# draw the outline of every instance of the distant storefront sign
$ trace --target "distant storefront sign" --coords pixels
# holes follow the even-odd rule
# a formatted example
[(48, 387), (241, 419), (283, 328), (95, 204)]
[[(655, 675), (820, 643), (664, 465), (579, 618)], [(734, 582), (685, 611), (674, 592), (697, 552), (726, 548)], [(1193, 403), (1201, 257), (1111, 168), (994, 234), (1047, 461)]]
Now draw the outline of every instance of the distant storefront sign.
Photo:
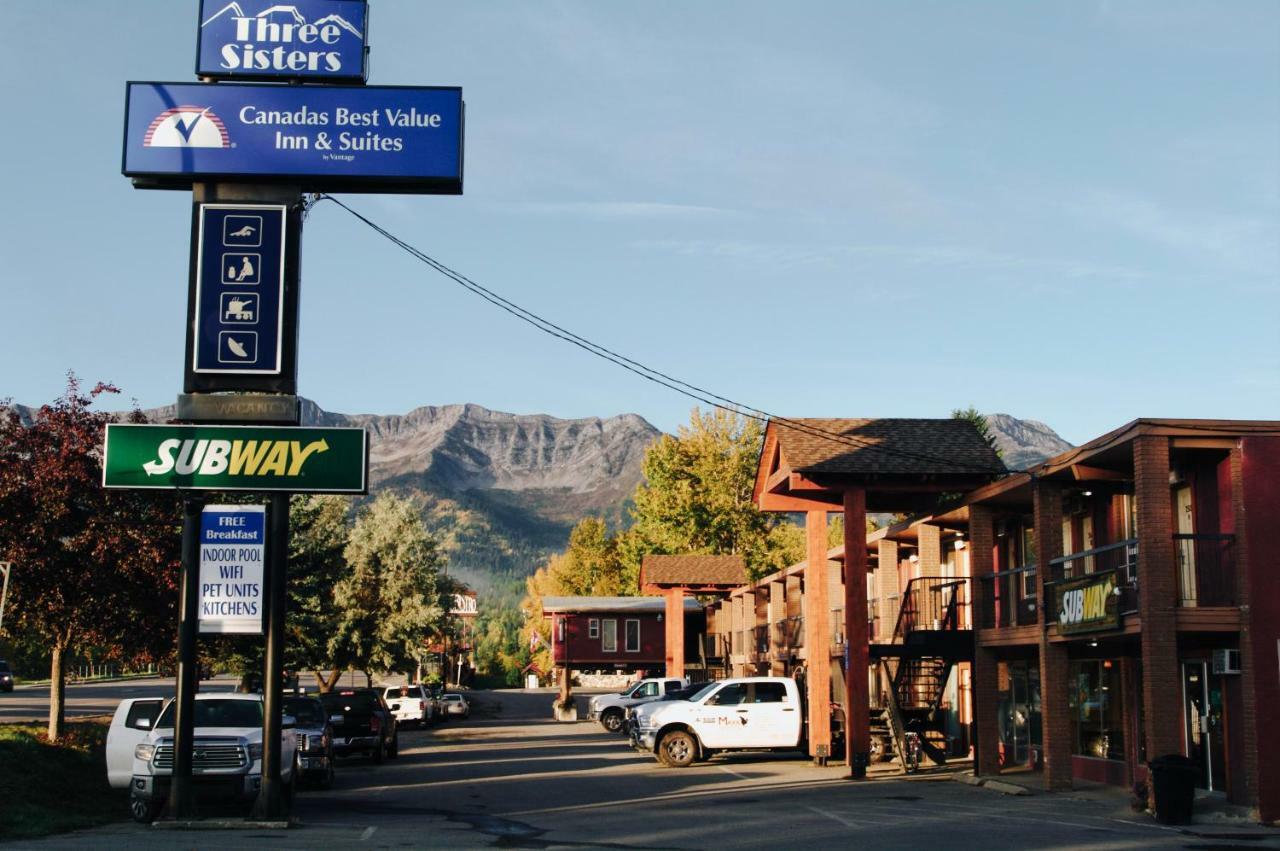
[(462, 193), (464, 109), (460, 87), (286, 86), (248, 83), (200, 84), (132, 82), (127, 87), (123, 172), (143, 187), (187, 188), (197, 181), (286, 183), (308, 192), (340, 191), (451, 194)]
[(1115, 629), (1120, 626), (1119, 598), (1116, 593), (1116, 575), (1113, 571), (1063, 581), (1054, 585), (1054, 590), (1059, 632), (1063, 634)]
[(200, 77), (254, 79), (300, 79), (312, 82), (363, 81), (367, 76), (367, 3), (363, 0), (294, 0), (286, 4), (263, 0), (201, 0), (196, 73)]
[(285, 491), (301, 493), (366, 493), (367, 451), (366, 432), (361, 428), (330, 428), (254, 426), (113, 424), (107, 424), (104, 463), (104, 487), (242, 491)]
[(263, 625), (263, 595), (265, 548), (265, 507), (260, 505), (209, 505), (202, 509), (200, 540), (200, 577), (198, 601), (199, 632), (223, 634), (261, 634)]

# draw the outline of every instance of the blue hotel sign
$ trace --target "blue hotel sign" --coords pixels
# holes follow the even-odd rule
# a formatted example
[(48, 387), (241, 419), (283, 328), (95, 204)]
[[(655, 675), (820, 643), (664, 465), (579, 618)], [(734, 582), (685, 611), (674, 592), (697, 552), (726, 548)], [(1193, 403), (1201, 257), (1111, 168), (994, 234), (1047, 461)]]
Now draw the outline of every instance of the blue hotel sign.
[(123, 173), (145, 188), (188, 188), (195, 182), (282, 183), (297, 186), (304, 192), (385, 192), (427, 194), (462, 194), (464, 109), (460, 87), (290, 86), (245, 83), (201, 84), (130, 82), (127, 87)]
[(368, 8), (365, 0), (294, 0), (288, 4), (265, 0), (201, 0), (196, 71), (197, 76), (219, 79), (277, 80), (294, 79), (316, 82), (363, 82), (367, 77), (367, 38)]
[(284, 205), (249, 205), (201, 204), (199, 210), (196, 265), (194, 335), (191, 367), (195, 373), (241, 375), (278, 375), (283, 371), (285, 258), (287, 209)]

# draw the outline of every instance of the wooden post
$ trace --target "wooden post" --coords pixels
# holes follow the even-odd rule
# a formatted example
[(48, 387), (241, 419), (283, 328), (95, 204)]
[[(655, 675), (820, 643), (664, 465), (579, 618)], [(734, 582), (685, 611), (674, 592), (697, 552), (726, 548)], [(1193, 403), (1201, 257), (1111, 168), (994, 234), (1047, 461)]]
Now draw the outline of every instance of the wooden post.
[(685, 656), (684, 589), (679, 587), (665, 589), (665, 660), (667, 677), (682, 678), (685, 672)]
[(845, 567), (844, 599), (847, 664), (844, 695), (847, 756), (851, 779), (865, 779), (871, 751), (869, 705), (870, 701), (868, 675), (869, 664), (867, 586), (866, 521), (865, 491), (857, 488), (844, 491), (843, 501)]
[(807, 559), (804, 587), (805, 610), (804, 614), (805, 644), (807, 651), (807, 679), (810, 756), (823, 761), (830, 755), (831, 736), (830, 725), (831, 696), (830, 691), (830, 653), (832, 638), (829, 626), (830, 608), (828, 596), (827, 531), (827, 511), (820, 510), (806, 512)]

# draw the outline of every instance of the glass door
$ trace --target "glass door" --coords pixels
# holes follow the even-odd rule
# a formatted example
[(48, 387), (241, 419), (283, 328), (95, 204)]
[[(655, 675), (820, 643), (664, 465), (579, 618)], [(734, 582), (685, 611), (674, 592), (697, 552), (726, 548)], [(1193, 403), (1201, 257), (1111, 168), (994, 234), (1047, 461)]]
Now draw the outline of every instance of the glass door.
[(1209, 666), (1205, 661), (1183, 662), (1187, 754), (1200, 768), (1199, 787), (1210, 790), (1225, 790), (1225, 747), (1223, 721), (1223, 696), (1220, 678), (1211, 676)]

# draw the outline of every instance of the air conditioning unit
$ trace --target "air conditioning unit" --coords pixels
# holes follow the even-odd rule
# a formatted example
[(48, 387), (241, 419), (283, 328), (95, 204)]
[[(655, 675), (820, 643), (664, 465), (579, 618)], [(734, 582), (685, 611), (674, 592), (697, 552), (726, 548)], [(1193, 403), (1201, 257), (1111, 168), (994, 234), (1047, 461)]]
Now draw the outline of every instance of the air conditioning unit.
[(1222, 649), (1213, 651), (1212, 660), (1212, 673), (1217, 674), (1241, 674), (1241, 658), (1239, 649)]

